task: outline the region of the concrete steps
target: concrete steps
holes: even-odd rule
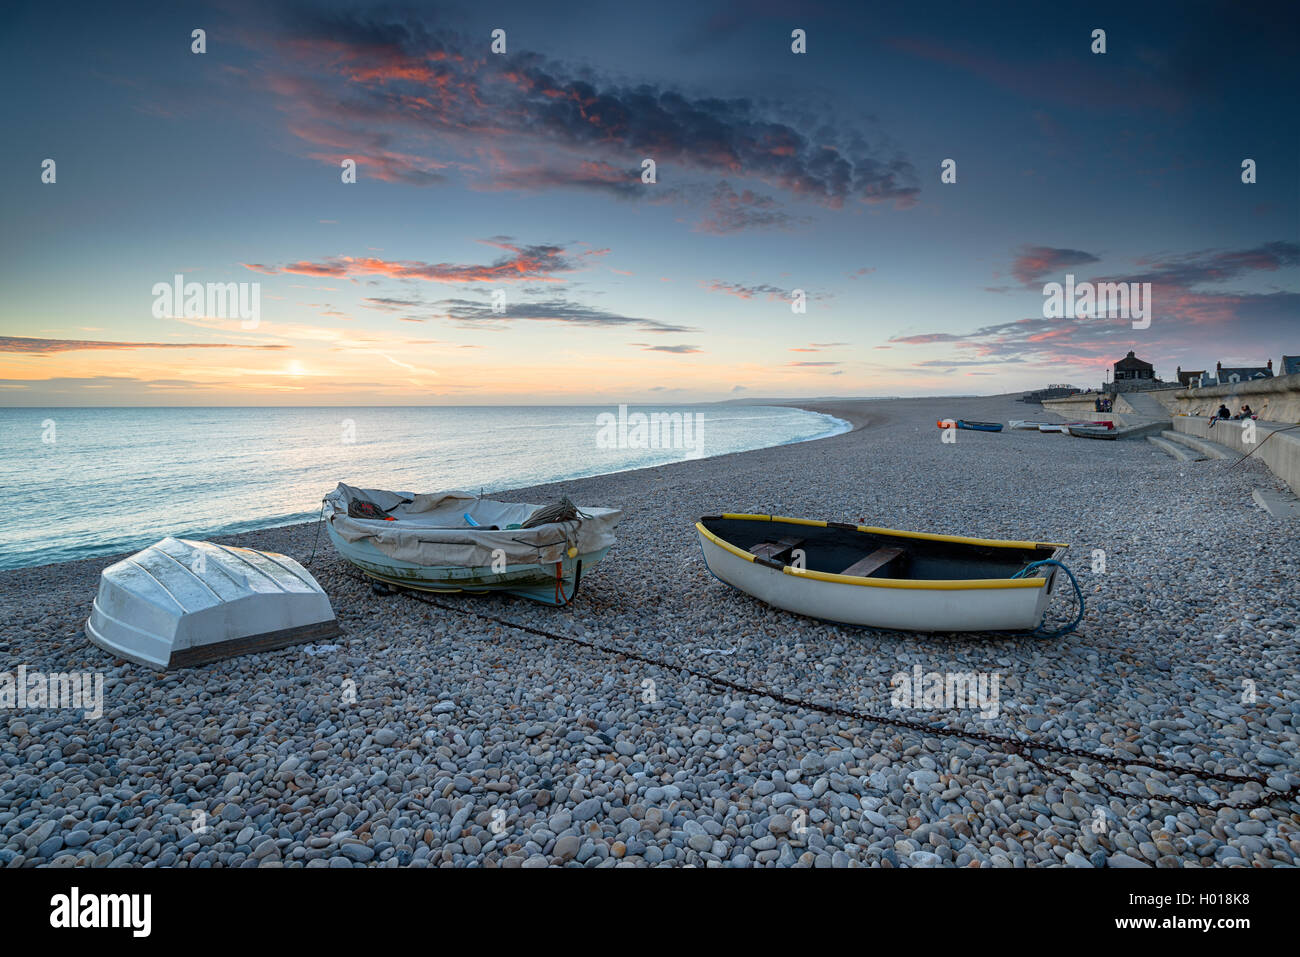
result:
[[[1278,519],[1300,521],[1300,501],[1292,494],[1266,489],[1256,488],[1252,494],[1254,502],[1271,516]]]
[[[1203,454],[1185,446],[1154,435],[1147,435],[1146,440],[1172,457],[1179,462],[1199,461],[1207,458]]]
[[[1261,462],[1288,485],[1293,493],[1300,494],[1300,424],[1279,422],[1255,421],[1253,442],[1246,442],[1247,430],[1242,428],[1242,422],[1218,422],[1211,428],[1209,417],[1202,416],[1178,416],[1174,421],[1174,427],[1177,432],[1222,445],[1237,456],[1251,453],[1252,461]],[[1300,404],[1300,378],[1297,378],[1296,401]]]
[[[1164,432],[1172,423],[1168,420],[1138,421],[1129,416],[1130,424],[1117,428],[1114,433],[1116,440],[1146,437]]]
[[[1163,437],[1200,453],[1204,458],[1221,459],[1230,459],[1238,457],[1228,449],[1215,442],[1171,430],[1164,430],[1159,434]]]
[[[1171,419],[1171,414],[1155,397],[1143,392],[1131,392],[1129,393],[1122,393],[1117,397],[1117,401],[1121,400],[1129,406],[1137,416],[1153,419]]]

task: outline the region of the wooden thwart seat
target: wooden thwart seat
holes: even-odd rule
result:
[[[857,577],[868,577],[874,572],[903,554],[903,549],[890,547],[882,547],[854,563],[840,573],[841,575]]]
[[[750,547],[749,551],[757,557],[773,561],[788,561],[794,549],[801,547],[804,543],[805,539],[787,538],[781,538],[776,543],[768,542],[759,543]]]

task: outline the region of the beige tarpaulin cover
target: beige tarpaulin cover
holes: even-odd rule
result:
[[[492,565],[497,549],[503,550],[507,564],[549,564],[563,559],[572,544],[580,555],[609,547],[615,542],[614,530],[623,515],[620,509],[579,506],[580,514],[589,517],[525,529],[507,529],[506,525],[523,523],[540,505],[515,504],[480,498],[462,490],[421,494],[354,488],[342,483],[325,498],[326,520],[346,542],[369,541],[387,557],[424,566],[484,567]],[[349,517],[348,503],[355,500],[371,502],[391,516],[394,522]],[[464,517],[468,513],[480,526],[471,528]]]

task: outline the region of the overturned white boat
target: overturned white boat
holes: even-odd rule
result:
[[[615,541],[614,531],[623,514],[616,508],[575,506],[568,502],[551,506],[500,502],[457,490],[422,494],[350,487],[342,483],[324,498],[323,516],[330,539],[341,556],[368,576],[383,583],[430,592],[506,592],[546,604],[565,605],[572,601],[583,578],[606,554]]]
[[[197,665],[236,655],[268,651],[296,643],[331,638],[340,630],[327,596],[311,575],[293,559],[274,553],[169,537],[105,569],[85,630],[93,643],[121,658],[162,669]]]

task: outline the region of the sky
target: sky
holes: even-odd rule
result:
[[[1094,387],[1129,349],[1155,364],[1157,375],[1300,355],[1300,136],[1295,125],[1300,69],[1297,4],[705,3],[8,4],[0,44],[6,95],[0,103],[0,406],[679,403],[750,397],[926,395],[1012,392],[1060,383]],[[1151,283],[1149,324],[1122,316],[1044,316],[1045,286],[1073,282]],[[163,295],[178,277],[204,293],[188,309]],[[205,294],[233,283],[249,309]]]

